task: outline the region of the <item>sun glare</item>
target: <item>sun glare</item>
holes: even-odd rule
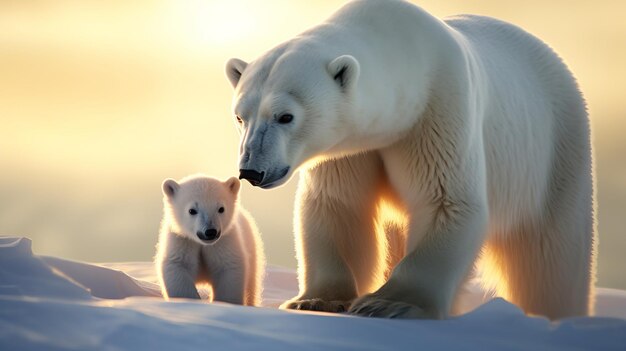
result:
[[[187,38],[191,40],[205,44],[225,44],[240,39],[253,33],[259,31],[258,20],[259,16],[262,15],[263,8],[251,1],[238,1],[220,0],[214,1],[192,0],[194,1],[178,2],[173,3],[182,13],[180,18],[187,22],[182,24]]]
[[[233,92],[224,74],[224,63],[233,56],[251,62],[275,46],[324,21],[348,0],[295,1],[291,0],[197,0],[121,1],[67,0],[45,1],[0,1],[0,162],[3,172],[0,188],[0,233],[31,236],[37,253],[91,261],[151,259],[160,210],[160,185],[163,178],[202,172],[222,178],[237,174],[238,135],[228,114]],[[622,266],[626,242],[623,235],[623,209],[626,202],[626,142],[622,135],[626,132],[626,64],[626,36],[626,22],[622,19],[626,1],[605,1],[603,6],[590,2],[567,2],[531,0],[522,4],[492,0],[473,1],[459,0],[410,0],[439,18],[461,12],[490,16],[519,25],[554,48],[574,72],[587,101],[593,125],[599,231],[602,235],[598,263],[600,284],[626,289]],[[294,267],[292,228],[293,201],[298,175],[287,186],[268,192],[248,186],[243,187],[246,208],[257,217],[271,263]],[[311,167],[324,159],[316,157],[303,167]],[[381,208],[382,217],[394,212]],[[90,236],[85,236],[85,227],[90,227]]]

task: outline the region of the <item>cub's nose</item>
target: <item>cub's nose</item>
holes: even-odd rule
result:
[[[198,238],[199,238],[204,241],[213,241],[218,239],[219,238],[221,233],[215,229],[208,229],[203,232],[199,231],[197,233]]]
[[[220,234],[216,229],[207,229],[204,234],[208,241],[209,240],[214,240],[218,238]]]
[[[245,179],[249,181],[253,186],[258,186],[263,181],[265,173],[250,169],[240,169],[240,172],[239,179]]]

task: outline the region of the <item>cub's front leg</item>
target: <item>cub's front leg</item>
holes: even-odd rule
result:
[[[383,260],[376,237],[374,220],[382,170],[381,162],[377,154],[369,153],[323,163],[315,168],[302,173],[296,200],[296,216],[295,220],[296,246],[299,268],[300,295],[284,303],[280,308],[334,312],[342,312],[348,309],[352,300],[360,294],[371,291],[382,273],[381,264]]]
[[[191,268],[180,262],[166,260],[162,263],[161,276],[160,278],[163,296],[166,298],[184,298],[201,299],[195,285],[195,279],[196,273],[191,271]]]
[[[227,268],[217,271],[212,274],[211,283],[213,291],[213,301],[219,301],[233,304],[244,305],[245,292],[246,286],[245,287],[246,277],[244,267],[235,267],[231,268]]]

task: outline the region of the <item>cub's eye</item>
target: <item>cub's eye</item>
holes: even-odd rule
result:
[[[241,117],[237,115],[236,118],[237,123],[242,124],[243,122],[243,121]]]
[[[190,209],[189,209],[188,213],[193,216],[197,214],[197,210],[192,208]]]
[[[220,207],[218,210],[219,213],[223,213],[225,211],[224,207]]]
[[[282,124],[286,124],[290,123],[293,119],[294,118],[292,114],[283,114],[277,119],[278,123]]]

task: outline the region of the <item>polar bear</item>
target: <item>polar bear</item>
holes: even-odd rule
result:
[[[223,182],[214,178],[198,175],[183,178],[180,182],[168,178],[162,184],[164,211],[155,261],[157,273],[164,297],[200,298],[195,283],[209,283],[212,289],[213,300],[257,307],[261,301],[261,288],[265,262],[262,243],[255,223],[252,218],[238,202],[240,182],[235,176]]]
[[[366,0],[351,2],[321,24],[272,49],[251,63],[232,58],[226,65],[226,74],[235,89],[233,107],[240,134],[240,177],[266,190],[284,184],[297,169],[301,171],[296,198],[295,229],[301,293],[281,307],[292,309],[344,311],[357,315],[396,318],[447,318],[452,312],[459,289],[477,267],[486,285],[530,314],[544,315],[552,319],[591,313],[594,279],[594,249],[593,188],[589,123],[583,98],[571,73],[549,46],[519,28],[496,19],[466,15],[439,20],[418,7],[404,1]],[[383,231],[389,212],[396,217],[399,230]]]

